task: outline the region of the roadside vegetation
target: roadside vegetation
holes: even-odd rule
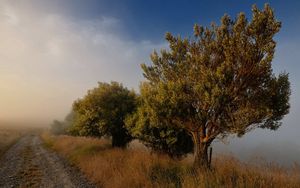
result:
[[[4,152],[13,144],[15,143],[20,136],[20,135],[19,131],[15,130],[13,130],[5,128],[0,128],[0,158]]]
[[[251,187],[255,188],[260,187],[287,187],[285,188],[299,187],[300,183],[300,166],[297,164],[290,168],[285,168],[278,165],[263,161],[253,164],[241,162],[230,156],[218,156],[213,158],[213,165],[211,171],[194,170],[193,166],[193,162],[190,157],[180,161],[171,158],[167,155],[152,153],[138,147],[131,146],[129,149],[112,148],[110,140],[84,137],[62,136],[54,136],[47,133],[43,133],[42,137],[49,147],[68,159],[83,172],[86,174],[89,179],[100,187],[112,187],[116,188],[127,187],[182,187],[191,188],[214,187]]]
[[[48,146],[63,154],[82,169],[98,185],[106,187],[263,187],[296,187],[299,182],[299,176],[275,165],[263,164],[259,166],[252,166],[240,162],[235,159],[228,159],[217,157],[212,161],[211,150],[211,144],[216,140],[221,140],[231,135],[240,137],[257,128],[276,130],[282,125],[281,121],[285,115],[289,113],[290,85],[288,73],[284,72],[275,75],[272,69],[272,62],[274,57],[276,45],[274,38],[281,28],[281,22],[277,20],[272,9],[268,4],[261,10],[253,5],[252,12],[252,19],[248,20],[243,12],[233,19],[227,15],[223,16],[219,25],[213,23],[210,27],[195,25],[193,36],[184,38],[167,33],[165,38],[169,45],[169,49],[162,49],[151,54],[151,63],[141,65],[145,81],[140,84],[140,91],[136,93],[117,82],[104,83],[99,82],[97,87],[90,89],[84,97],[77,100],[73,103],[71,112],[64,121],[54,121],[51,129],[54,134],[67,134],[80,137],[62,136],[57,137],[43,136]],[[152,154],[145,151],[137,150],[126,147],[133,139],[138,140],[148,148]],[[182,160],[189,154],[194,154],[193,162]],[[297,164],[294,168],[299,170]]]
[[[26,129],[28,128],[23,128],[11,126],[3,125],[0,124],[0,157],[4,154],[6,150],[7,150],[15,143],[16,143],[19,138],[30,130]]]

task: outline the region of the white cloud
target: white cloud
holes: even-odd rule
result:
[[[73,100],[85,94],[86,90],[97,85],[97,81],[109,81],[114,80],[122,82],[127,86],[137,88],[139,82],[142,78],[139,64],[149,60],[149,55],[153,49],[161,48],[164,44],[155,44],[143,41],[137,42],[128,40],[123,37],[122,31],[119,27],[120,20],[104,16],[100,19],[94,20],[74,20],[64,15],[49,13],[40,10],[36,7],[30,8],[21,4],[14,6],[5,0],[0,6],[0,110],[0,119],[42,119],[49,120],[56,117],[62,117],[68,112]]]

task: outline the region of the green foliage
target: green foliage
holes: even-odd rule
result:
[[[52,133],[58,135],[62,134],[66,134],[70,133],[70,129],[73,123],[74,115],[73,111],[71,111],[65,118],[63,121],[56,120],[55,119],[51,125],[51,129],[50,129]]]
[[[67,132],[68,130],[72,125],[74,121],[74,119],[75,113],[71,110],[72,111],[68,113],[63,122],[65,127],[66,127]]]
[[[51,129],[50,130],[53,134],[57,135],[64,134],[65,132],[65,128],[63,122],[56,120],[55,119],[51,125]]]
[[[168,122],[162,122],[152,121],[151,117],[153,116],[147,113],[149,113],[146,108],[146,105],[144,105],[142,100],[146,94],[150,94],[141,90],[140,103],[136,112],[134,113],[126,119],[126,127],[130,132],[132,136],[138,139],[144,143],[148,148],[155,152],[168,154],[171,158],[179,158],[193,151],[193,142],[191,137],[185,129],[177,127],[173,127],[164,123]]]
[[[120,84],[116,82],[106,83],[102,83],[100,81],[98,87],[88,91],[88,93],[85,97],[74,102],[73,106],[74,116],[74,122],[72,127],[70,131],[74,134],[84,136],[91,136],[100,137],[106,135],[112,137],[112,145],[118,147],[124,147],[131,140],[131,136],[128,133],[124,125],[124,120],[126,116],[135,110],[136,106],[136,97],[134,92],[127,89]]]
[[[157,125],[177,126],[185,129],[193,136],[196,152],[195,165],[199,166],[208,165],[207,149],[214,139],[225,137],[230,134],[236,134],[240,136],[253,129],[258,127],[272,129],[276,129],[281,125],[280,121],[289,110],[290,87],[287,73],[282,73],[277,76],[272,72],[272,62],[274,55],[276,43],[273,39],[274,35],[280,30],[281,23],[277,21],[270,6],[266,5],[263,10],[259,10],[255,5],[252,10],[253,14],[251,22],[247,20],[244,13],[240,13],[235,20],[226,15],[222,17],[220,25],[213,24],[209,27],[194,26],[194,37],[187,38],[176,37],[167,32],[166,39],[169,43],[169,50],[161,50],[160,54],[155,51],[151,56],[152,66],[142,65],[145,77],[148,81],[142,85],[141,92],[146,94],[142,95],[144,108],[151,122],[156,122]]]

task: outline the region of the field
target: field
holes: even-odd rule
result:
[[[10,147],[11,146],[18,141],[18,139],[27,134],[39,134],[43,129],[39,128],[41,127],[27,125],[27,124],[22,125],[16,124],[8,124],[0,122],[0,156],[4,154],[6,150],[8,150]]]
[[[263,161],[255,164],[243,163],[230,156],[218,156],[213,159],[213,170],[210,172],[194,171],[192,167],[192,159],[188,158],[180,161],[171,159],[167,156],[154,154],[151,154],[145,150],[138,147],[132,147],[128,149],[112,149],[108,140],[91,138],[64,136],[53,136],[44,132],[42,137],[47,147],[56,151],[66,158],[86,175],[90,181],[94,182],[97,186],[110,188],[127,187],[185,187],[189,188],[204,187],[281,187],[300,187],[300,166],[297,164],[290,168],[285,168],[275,164],[271,164]]]
[[[4,127],[0,126],[0,158],[4,152],[13,144],[18,140],[23,133],[23,132],[16,128],[12,128]]]

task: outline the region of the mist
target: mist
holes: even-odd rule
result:
[[[2,121],[25,122],[38,122],[49,123],[55,118],[63,118],[71,108],[72,102],[86,93],[87,90],[96,86],[98,81],[103,81],[107,82],[112,80],[122,82],[129,88],[137,88],[142,77],[139,64],[145,62],[148,58],[150,53],[155,49],[160,48],[163,44],[155,44],[149,41],[140,41],[136,42],[128,40],[122,36],[122,30],[119,26],[121,22],[116,18],[104,16],[95,20],[75,20],[61,13],[55,12],[48,12],[40,7],[31,7],[24,3],[13,3],[16,1],[3,1],[0,5],[0,62],[0,118]]]
[[[161,40],[157,42],[147,38],[136,40],[130,39],[126,33],[125,23],[118,17],[107,15],[91,19],[74,17],[66,9],[44,1],[20,1],[2,0],[0,5],[0,124],[12,126],[36,126],[47,127],[55,119],[63,119],[70,110],[74,100],[84,95],[90,89],[96,86],[98,81],[107,82],[112,80],[122,82],[126,87],[138,90],[139,83],[143,80],[140,64],[149,61],[149,54],[155,49],[166,47],[163,37],[164,33],[161,33]],[[214,143],[214,153],[231,153],[243,160],[247,161],[257,157],[261,157],[288,166],[296,162],[300,163],[300,140],[298,135],[300,131],[298,113],[300,104],[299,79],[298,71],[300,67],[297,63],[300,57],[298,52],[300,37],[291,38],[286,35],[278,36],[278,46],[274,63],[274,69],[276,73],[285,70],[290,73],[292,92],[290,114],[284,118],[282,127],[277,131],[256,130],[241,138],[230,137],[225,144],[221,142]],[[298,27],[293,28],[299,32]]]
[[[241,138],[231,138],[224,141],[218,141],[214,142],[212,146],[214,155],[223,154],[231,156],[236,156],[240,160],[246,162],[253,163],[266,162],[272,163],[279,164],[286,167],[293,167],[296,163],[300,165],[300,144],[294,141],[288,139],[284,140],[277,140],[259,139],[257,142],[257,136],[255,133],[260,131],[256,131],[248,134]]]

